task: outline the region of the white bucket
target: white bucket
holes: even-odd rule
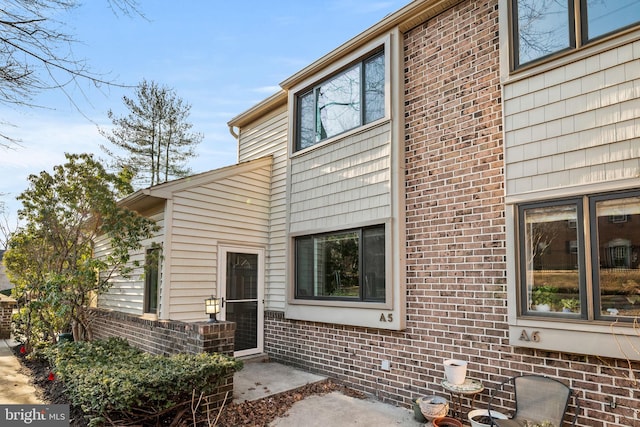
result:
[[[452,359],[444,360],[445,376],[447,381],[452,384],[457,385],[463,384],[465,380],[467,368],[467,362],[462,360]]]

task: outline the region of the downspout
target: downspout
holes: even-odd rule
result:
[[[239,135],[234,131],[234,127],[232,125],[228,125],[228,128],[230,133],[234,138],[234,139],[238,140],[239,139]]]
[[[237,161],[240,161],[240,151],[239,134],[239,130],[237,134],[234,129],[234,126],[230,125],[228,125],[228,128],[230,133],[236,141],[237,143],[236,147],[237,149]]]

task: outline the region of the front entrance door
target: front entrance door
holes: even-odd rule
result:
[[[236,323],[234,356],[241,356],[263,352],[263,318],[264,270],[263,265],[264,253],[263,249],[241,247],[221,246],[219,253],[220,267],[219,272],[219,294],[223,299],[221,318],[227,321],[232,321]]]

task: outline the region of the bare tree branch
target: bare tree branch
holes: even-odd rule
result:
[[[121,87],[132,87],[127,85],[109,80],[90,70],[85,60],[74,59],[72,47],[76,40],[64,31],[64,23],[53,18],[62,12],[70,10],[80,5],[80,0],[5,0],[0,7],[0,104],[14,106],[32,108],[36,106],[31,102],[35,94],[45,90],[60,90],[72,103],[76,109],[81,110],[66,88],[72,84],[79,88],[79,80],[87,81],[98,87],[105,85]],[[136,0],[106,0],[114,14],[133,15],[143,16],[140,11]],[[0,148],[6,148],[16,145],[17,140],[0,131]]]

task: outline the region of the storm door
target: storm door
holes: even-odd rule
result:
[[[264,293],[263,250],[256,248],[250,248],[222,246],[219,253],[220,257],[219,294],[223,299],[223,305],[221,315],[222,320],[236,322],[234,357],[263,352],[263,297]]]

